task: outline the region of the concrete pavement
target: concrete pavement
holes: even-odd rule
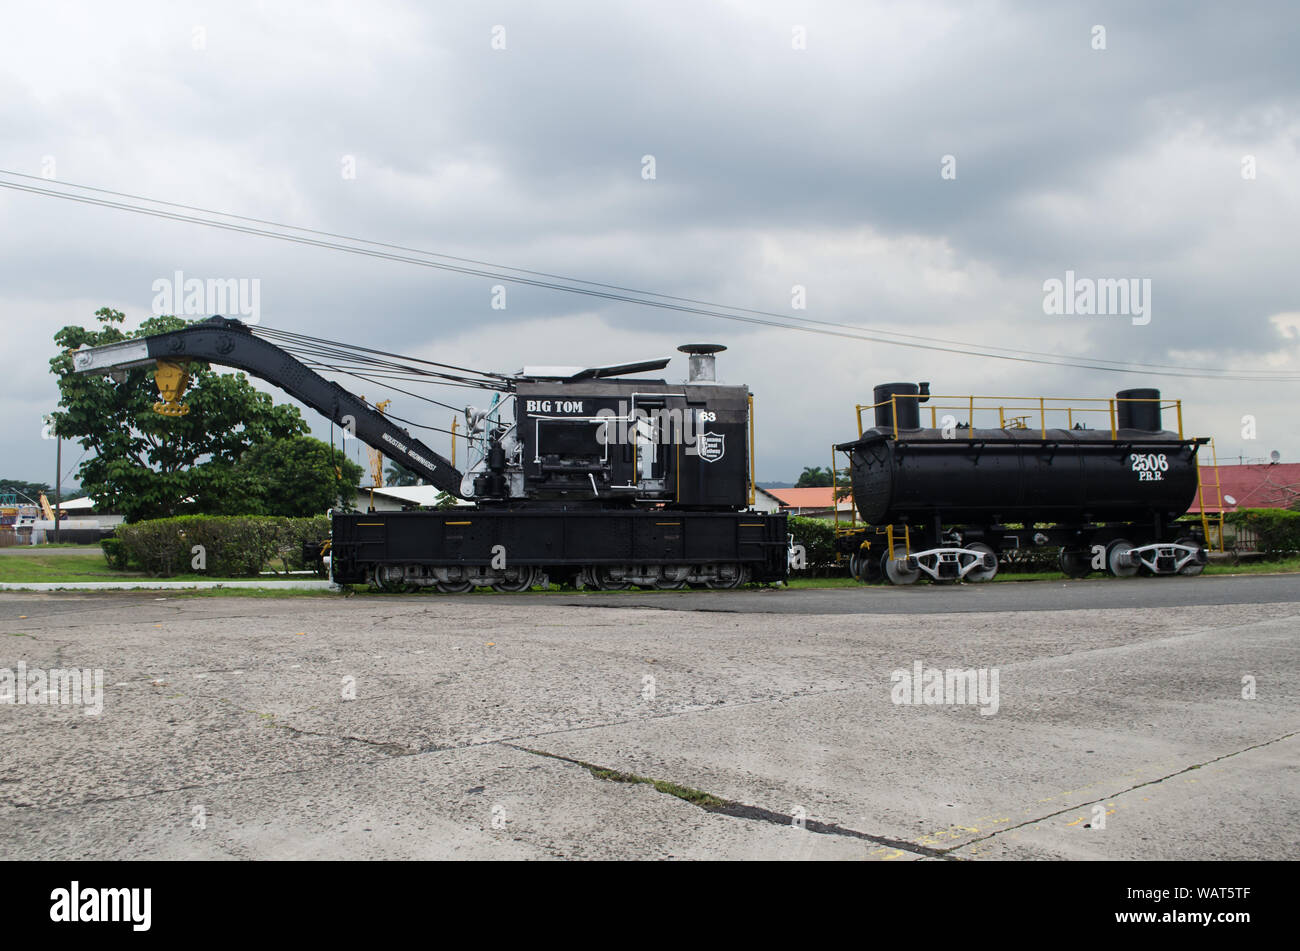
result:
[[[973,858],[1282,858],[1294,855],[1300,836],[1295,790],[1300,769],[1299,599],[1293,579],[1244,578],[1060,584],[1051,582],[941,589],[379,598],[183,599],[137,594],[0,594],[0,668],[103,668],[103,713],[87,717],[78,706],[0,705],[0,857],[367,858],[829,858],[895,860]],[[891,673],[925,667],[999,671],[999,703],[991,715],[972,704],[897,705]],[[1194,603],[1152,608],[1131,605],[1133,599],[1164,603],[1176,593]],[[1243,678],[1253,678],[1254,699],[1242,699]],[[985,597],[1003,591],[1012,611]]]

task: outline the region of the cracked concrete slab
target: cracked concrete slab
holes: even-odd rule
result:
[[[961,846],[954,853],[955,857],[985,859],[1029,859],[1041,857],[1096,860],[1193,860],[1205,858],[1204,831],[1211,830],[1216,860],[1252,860],[1264,857],[1293,859],[1297,842],[1293,822],[1297,804],[1294,790],[1300,787],[1300,734],[1294,733],[1163,778],[1099,798],[1095,804],[1077,806]],[[1260,793],[1264,789],[1277,791],[1277,801]]]
[[[265,770],[257,777],[216,780],[195,788],[164,790],[127,799],[92,801],[80,805],[6,809],[0,836],[0,853],[12,858],[308,859],[548,859],[705,859],[737,855],[772,859],[793,856],[822,859],[910,859],[916,856],[852,839],[715,814],[644,786],[598,780],[582,767],[495,745],[285,771]]]
[[[871,590],[829,614],[819,592],[781,591],[729,600],[703,595],[698,612],[645,605],[655,597],[583,598],[573,605],[551,596],[244,599],[175,599],[140,595],[0,595],[0,666],[103,668],[104,713],[90,718],[75,707],[0,704],[0,856],[224,858],[324,857],[839,858],[899,860],[934,857],[1290,857],[1297,842],[1295,733],[1300,715],[1297,585],[1292,600],[1243,586],[1235,603],[1044,610],[952,610],[954,592],[940,591],[931,613],[882,614]],[[998,713],[983,716],[976,706],[897,705],[892,701],[890,673],[918,661],[939,668],[1000,668]],[[526,752],[526,748],[701,791],[729,802],[719,813],[646,785],[599,779],[581,765]],[[1117,800],[1107,828],[1083,839],[1077,819],[1089,802]],[[1200,763],[1194,783],[1163,778]],[[1257,699],[1242,700],[1242,676],[1255,677]],[[193,828],[193,806],[203,806],[206,829]]]

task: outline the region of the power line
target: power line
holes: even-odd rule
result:
[[[898,333],[720,304],[506,266],[301,227],[71,183],[60,185],[283,229],[275,231],[149,208],[0,179],[0,187],[51,197],[226,230],[496,280],[697,315],[895,346],[1049,366],[1164,376],[1246,382],[1289,382],[1300,380],[1300,375],[1287,371],[1253,371],[1116,361],[1099,358],[1084,358]],[[0,169],[0,173],[36,180],[36,176]],[[464,263],[455,265],[432,260],[429,256]],[[338,238],[353,244],[342,244],[321,238]],[[463,264],[483,265],[497,270],[485,270]],[[302,237],[282,231],[293,231],[316,238]],[[374,249],[400,249],[401,254]]]

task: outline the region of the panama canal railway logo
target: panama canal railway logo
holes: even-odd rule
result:
[[[725,453],[725,435],[709,432],[704,432],[698,437],[697,454],[705,462],[711,463],[721,460]]]

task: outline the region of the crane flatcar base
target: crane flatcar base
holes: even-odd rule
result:
[[[472,509],[459,508],[436,512],[334,514],[329,554],[332,579],[338,583],[372,583],[381,588],[434,587],[445,592],[464,591],[476,586],[518,591],[550,581],[572,583],[580,587],[615,589],[637,586],[677,589],[692,585],[729,589],[749,581],[770,582],[785,579],[788,554],[785,514],[732,513],[661,510],[635,511],[549,511]]]

